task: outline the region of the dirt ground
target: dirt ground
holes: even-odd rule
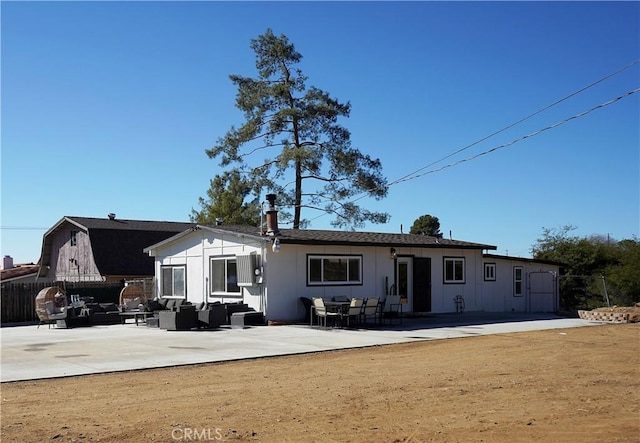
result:
[[[198,441],[320,442],[520,442],[524,441],[583,442],[640,442],[640,324],[634,323],[463,338],[245,361],[26,382],[1,384],[1,442],[175,442]]]

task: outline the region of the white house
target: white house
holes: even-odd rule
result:
[[[545,311],[552,312],[558,309],[558,289],[559,264],[487,254],[483,251],[496,250],[495,246],[421,235],[346,231],[277,229],[277,213],[270,199],[266,231],[262,232],[256,227],[231,225],[198,225],[143,250],[155,258],[155,272],[160,297],[183,298],[193,303],[242,301],[258,311],[263,312],[268,320],[296,321],[305,317],[305,310],[299,298],[343,296],[360,298],[381,297],[396,292],[402,296],[404,313],[441,313],[456,312],[455,296],[463,296],[466,311],[523,312]]]

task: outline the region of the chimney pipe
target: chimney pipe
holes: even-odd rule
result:
[[[266,216],[267,230],[266,234],[272,236],[276,236],[280,235],[280,232],[278,226],[277,214],[278,212],[275,207],[276,194],[267,194],[266,198],[269,204],[269,208],[266,212]]]

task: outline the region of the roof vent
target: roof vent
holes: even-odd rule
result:
[[[116,216],[116,214],[114,213],[109,213],[108,216],[109,220],[115,220]]]

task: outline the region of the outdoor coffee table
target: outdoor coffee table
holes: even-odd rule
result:
[[[140,318],[144,321],[146,321],[147,317],[152,316],[153,316],[154,312],[142,311],[124,311],[119,313],[121,317],[122,323],[123,324],[125,324],[127,318],[129,318],[133,317],[135,321],[136,326],[138,326],[138,322]]]

